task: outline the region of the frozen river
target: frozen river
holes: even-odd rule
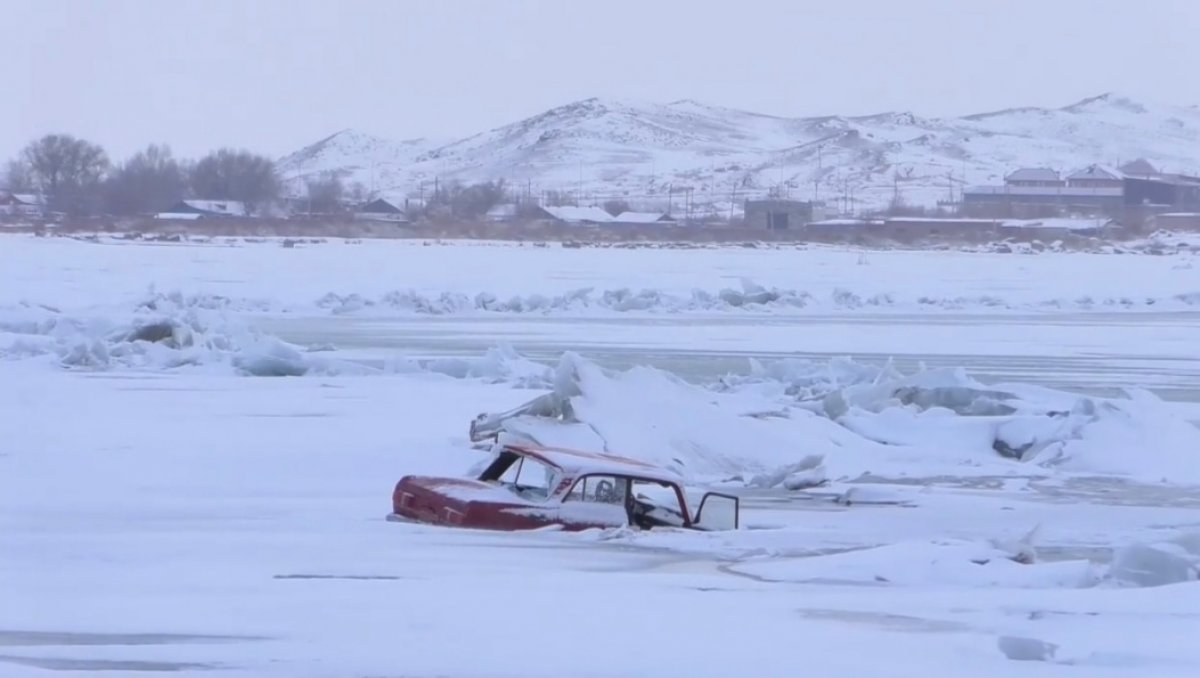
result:
[[[963,367],[983,382],[1018,381],[1106,396],[1118,395],[1123,387],[1147,387],[1168,401],[1200,403],[1200,313],[912,314],[848,314],[805,315],[731,314],[583,318],[526,315],[361,317],[325,316],[260,318],[254,321],[257,328],[303,345],[332,344],[350,358],[374,364],[398,354],[418,358],[475,355],[503,343],[532,359],[551,362],[571,350],[611,368],[652,365],[693,381],[710,381],[732,372],[746,372],[751,358],[762,360],[793,358],[824,360],[845,356],[876,363],[892,359],[904,371],[923,363],[928,367]]]
[[[654,459],[667,449],[743,496],[744,529],[717,534],[670,530],[494,533],[387,522],[395,481],[407,474],[459,476],[484,458],[464,438],[474,415],[507,410],[540,392],[519,379],[451,378],[443,371],[312,370],[297,378],[257,377],[237,366],[279,345],[243,333],[244,324],[299,345],[338,350],[281,353],[312,365],[480,355],[500,345],[547,364],[570,350],[612,369],[651,364],[699,384],[749,370],[751,359],[894,361],[900,369],[959,366],[986,383],[1007,382],[1033,407],[1059,408],[1033,384],[1104,396],[1129,387],[1148,387],[1194,423],[1200,417],[1200,304],[1188,301],[1200,286],[1190,259],[1066,254],[1022,257],[945,252],[759,251],[625,251],[379,242],[282,248],[276,243],[140,245],[13,237],[0,247],[0,351],[0,628],[0,676],[55,672],[74,675],[301,676],[510,676],[787,675],[797,672],[860,676],[1144,676],[1189,678],[1200,674],[1195,638],[1200,608],[1200,478],[1194,456],[1200,433],[1157,404],[1066,419],[1081,426],[1053,457],[1019,462],[996,455],[989,420],[890,406],[840,419],[743,417],[775,396],[754,386],[742,394],[693,388],[649,371],[589,378],[587,421],[604,444]],[[816,453],[824,455],[829,483],[806,492],[735,481],[720,461],[743,476],[789,468]],[[812,299],[801,305],[698,304],[744,277]],[[181,347],[130,345],[122,329],[163,316],[202,339]],[[605,290],[648,288],[651,306],[625,312],[603,304]],[[1013,639],[1058,648],[1041,664],[1008,660]],[[478,294],[537,300],[489,311],[474,305]],[[593,664],[595,640],[623,649],[611,664]],[[543,305],[581,287],[597,289],[590,302]],[[370,300],[356,309],[323,301],[330,292]],[[890,306],[836,301],[894,296]]]

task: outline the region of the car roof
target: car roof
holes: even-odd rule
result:
[[[508,444],[504,447],[518,454],[529,456],[556,467],[573,476],[589,474],[607,474],[639,477],[663,482],[683,484],[682,476],[674,471],[646,462],[605,452],[596,452],[557,447],[541,446],[525,444]]]

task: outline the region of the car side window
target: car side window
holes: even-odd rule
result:
[[[577,501],[616,504],[624,504],[627,480],[620,477],[600,475],[589,475],[579,478],[565,497],[563,501]]]

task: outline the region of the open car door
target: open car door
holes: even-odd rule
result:
[[[732,495],[714,492],[709,492],[703,495],[692,525],[697,529],[708,531],[737,530],[740,525],[740,501],[738,497]]]

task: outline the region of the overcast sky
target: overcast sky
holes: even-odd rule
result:
[[[48,132],[67,132],[99,142],[118,160],[150,142],[167,142],[183,157],[221,146],[244,147],[276,157],[346,127],[394,138],[461,136],[495,127],[570,101],[593,96],[663,101],[685,98],[779,115],[861,114],[906,109],[927,116],[956,115],[1021,105],[1058,106],[1114,89],[1142,100],[1200,104],[1200,80],[1192,76],[1200,57],[1200,0],[707,0],[2,0],[6,74],[0,105],[0,158],[12,157],[28,140]]]

